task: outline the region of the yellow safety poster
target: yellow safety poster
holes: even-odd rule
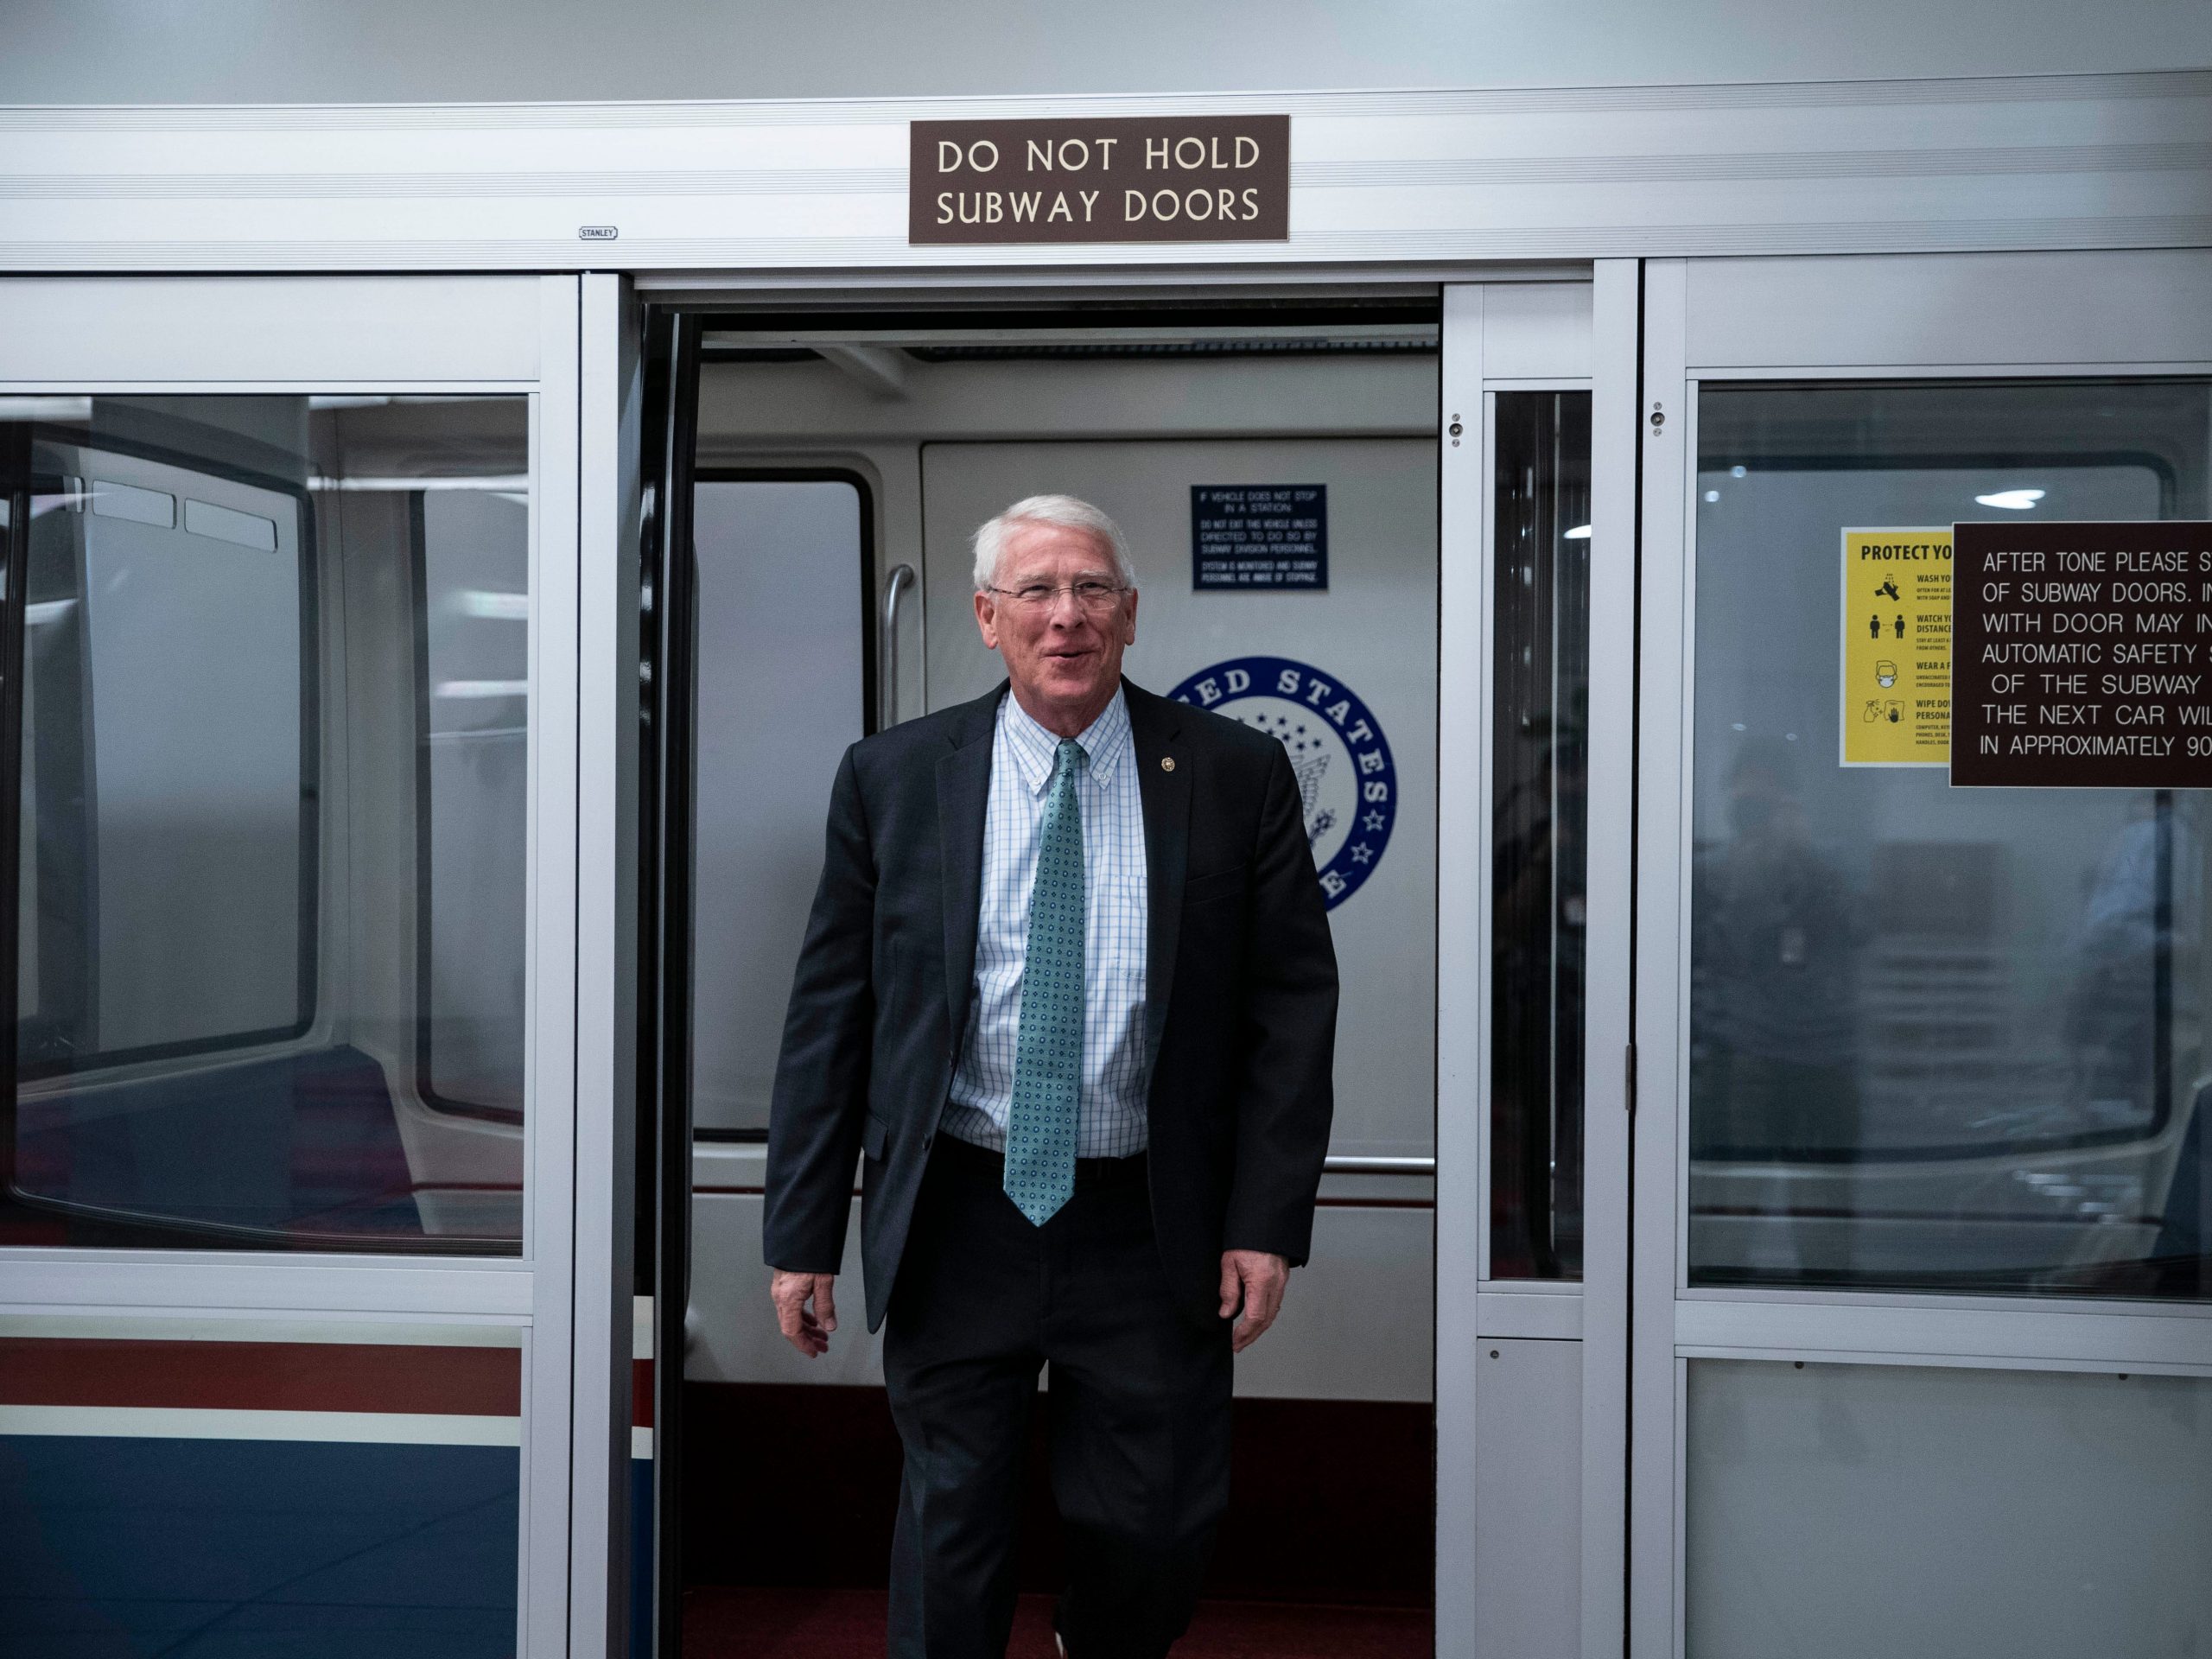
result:
[[[1948,766],[1949,758],[1953,551],[1951,529],[1947,527],[1845,529],[1841,538],[1841,681],[1840,763],[1845,766]]]

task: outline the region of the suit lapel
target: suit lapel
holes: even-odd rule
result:
[[[950,735],[951,751],[937,761],[936,778],[943,869],[944,918],[949,1039],[955,1065],[963,1039],[972,991],[979,917],[982,865],[996,712],[1006,687],[1002,682],[998,690],[967,705]]]
[[[1174,974],[1187,862],[1192,766],[1187,749],[1179,742],[1180,706],[1125,682],[1134,756],[1137,765],[1147,855],[1148,900],[1146,970],[1146,1025],[1147,1073],[1160,1046]]]

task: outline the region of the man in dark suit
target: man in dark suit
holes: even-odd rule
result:
[[[772,1113],[764,1242],[782,1332],[809,1357],[828,1347],[855,1156],[863,1156],[863,1259],[869,1329],[884,1325],[885,1378],[906,1455],[892,1567],[891,1653],[899,1659],[998,1659],[1009,1637],[1021,1464],[1039,1371],[1050,1365],[1052,1484],[1067,1531],[1070,1575],[1055,1624],[1073,1659],[1154,1659],[1185,1630],[1227,1491],[1232,1359],[1276,1318],[1289,1268],[1305,1261],[1332,1114],[1336,967],[1291,764],[1281,742],[1230,721],[1149,695],[1120,677],[1138,600],[1121,532],[1094,506],[1049,495],[1020,502],[977,532],[975,607],[985,644],[1003,654],[1009,682],[987,696],[880,733],[847,751],[831,793],[824,868],[795,978]]]

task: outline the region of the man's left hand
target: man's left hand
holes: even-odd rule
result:
[[[1219,1317],[1228,1319],[1243,1312],[1232,1333],[1232,1352],[1243,1352],[1273,1324],[1280,1311],[1290,1265],[1283,1255],[1254,1250],[1233,1249],[1224,1251],[1221,1259]]]

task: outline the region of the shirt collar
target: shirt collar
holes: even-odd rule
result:
[[[1049,784],[1060,739],[1030,716],[1009,690],[1001,702],[1001,728],[1031,793],[1041,795]],[[1110,787],[1120,761],[1130,746],[1130,724],[1124,692],[1118,686],[1111,701],[1090,725],[1073,740],[1084,750],[1090,775],[1101,788]]]

